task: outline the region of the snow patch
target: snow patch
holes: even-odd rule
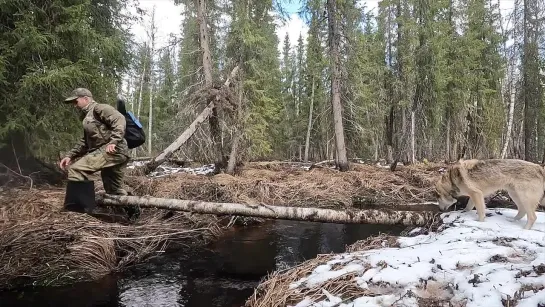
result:
[[[315,306],[364,307],[369,306],[419,306],[419,299],[435,299],[451,301],[454,306],[480,307],[503,306],[502,300],[517,298],[517,302],[513,306],[537,306],[545,303],[545,213],[540,212],[532,230],[523,230],[527,218],[517,221],[512,220],[518,211],[511,209],[489,209],[484,222],[477,221],[476,212],[452,212],[441,215],[445,224],[439,232],[409,237],[399,237],[399,247],[338,254],[331,260],[318,266],[308,275],[291,284],[290,288],[304,293],[305,289],[319,286],[327,281],[345,274],[356,272],[357,276],[351,281],[363,290],[368,289],[374,296],[364,296],[348,301],[342,301],[340,297],[330,295],[322,301],[314,302],[307,298],[298,303],[296,307]]]
[[[152,172],[147,177],[162,177],[177,173],[188,173],[196,175],[206,175],[214,171],[214,165],[212,164],[204,165],[200,167],[195,168],[183,167],[174,166],[167,163],[164,163],[159,166]],[[131,169],[145,165],[149,160],[147,161],[131,161],[126,168]]]

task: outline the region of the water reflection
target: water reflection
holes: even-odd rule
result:
[[[55,307],[59,306],[80,307],[111,307],[118,306],[119,298],[119,290],[117,286],[117,278],[113,276],[107,276],[98,281],[81,283],[70,286],[55,288],[39,288],[30,290],[7,292],[0,292],[0,307],[8,306],[12,307],[26,306]]]
[[[121,294],[119,300],[121,306],[178,306],[181,299],[180,292],[180,287],[183,287],[183,283],[163,274],[157,274],[157,276],[151,278],[147,277],[142,279],[134,280],[127,280],[121,288]]]
[[[28,291],[16,293],[0,293],[0,306],[99,306],[103,307],[156,306],[175,306],[194,307],[213,306],[222,307],[241,306],[252,293],[262,277],[275,270],[287,268],[312,258],[318,254],[343,252],[346,246],[356,241],[381,232],[397,234],[404,228],[384,225],[363,225],[284,221],[270,221],[264,225],[231,231],[217,241],[206,248],[182,249],[173,249],[143,264],[137,266],[118,276],[111,276],[95,282],[75,285],[70,287]]]

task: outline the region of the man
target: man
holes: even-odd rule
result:
[[[92,213],[95,206],[94,180],[98,179],[96,172],[100,172],[106,194],[123,195],[128,195],[122,187],[123,175],[123,169],[127,165],[129,158],[127,142],[124,137],[126,124],[126,118],[112,106],[95,102],[91,92],[84,88],[76,88],[63,102],[74,105],[82,114],[84,135],[78,142],[59,163],[60,168],[68,171],[68,182],[65,200],[65,209],[71,211]],[[77,162],[72,162],[78,158]]]

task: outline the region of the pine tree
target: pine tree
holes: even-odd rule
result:
[[[7,0],[0,3],[0,79],[2,83],[0,94],[0,138],[3,144],[14,142],[18,143],[18,148],[28,147],[33,155],[47,160],[57,159],[60,152],[68,150],[81,135],[81,125],[73,107],[62,103],[62,99],[75,87],[87,87],[93,92],[95,100],[106,103],[114,103],[121,74],[128,66],[130,59],[128,44],[130,35],[121,27],[130,20],[122,14],[122,8],[126,5],[126,1],[110,0],[95,1],[77,0],[23,1]]]
[[[247,101],[246,128],[245,147],[247,156],[253,159],[260,158],[271,158],[276,146],[274,140],[282,139],[279,135],[281,122],[279,117],[282,100],[278,97],[282,97],[281,92],[280,66],[277,48],[278,42],[275,32],[274,20],[269,13],[273,8],[272,1],[258,1],[239,0],[233,2],[232,20],[227,40],[227,57],[235,60],[241,65],[244,96],[243,100]]]

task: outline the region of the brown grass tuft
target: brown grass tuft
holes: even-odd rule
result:
[[[354,243],[350,245],[346,248],[346,252],[350,252],[348,253],[359,251],[363,251],[382,248],[399,247],[399,244],[396,236],[392,236],[384,233],[376,236],[372,236],[367,238],[363,240],[359,240]]]
[[[318,299],[323,298],[323,294],[320,288],[324,288],[334,295],[339,295],[338,290],[347,296],[354,295],[361,295],[362,289],[350,285],[351,283],[344,282],[345,278],[354,278],[354,273],[350,273],[331,280],[326,283],[310,289],[304,293],[289,288],[290,284],[310,274],[315,267],[332,259],[334,254],[322,254],[313,259],[304,262],[286,271],[277,271],[269,275],[264,282],[260,283],[244,306],[251,307],[274,307],[287,306],[290,304],[294,304],[302,300],[305,296],[309,296],[313,299]]]

